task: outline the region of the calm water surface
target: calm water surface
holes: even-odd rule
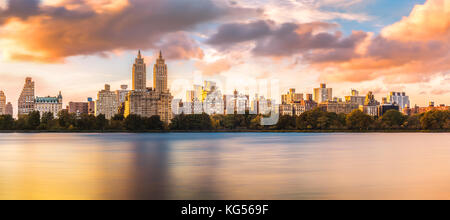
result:
[[[0,134],[0,199],[206,199],[450,199],[450,133],[413,133],[387,134],[383,133],[359,134],[234,133],[171,133],[167,134]]]

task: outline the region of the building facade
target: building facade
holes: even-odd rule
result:
[[[399,111],[403,111],[404,108],[410,108],[410,103],[409,96],[406,96],[405,92],[391,92],[387,98],[387,99],[391,104],[395,104],[399,106]]]
[[[322,84],[321,83],[320,88],[315,88],[314,91],[314,97],[313,97],[315,102],[317,103],[321,103],[329,101],[332,101],[333,96],[332,95],[332,88],[328,88],[327,89],[326,84]]]
[[[378,117],[382,117],[386,112],[390,110],[394,110],[398,111],[400,110],[399,105],[395,104],[382,104],[378,106]]]
[[[146,91],[146,66],[144,62],[144,60],[141,55],[141,54],[140,50],[138,53],[138,57],[136,58],[132,68],[132,90],[137,91]]]
[[[409,115],[420,114],[425,113],[431,111],[437,110],[442,111],[450,111],[450,106],[446,106],[445,104],[435,105],[435,103],[433,102],[429,102],[429,106],[425,107],[420,107],[416,105],[415,107],[411,108],[404,108],[403,111],[404,114]]]
[[[287,104],[298,103],[303,100],[303,94],[301,93],[296,93],[296,90],[293,88],[291,88],[287,94],[283,94],[282,97],[282,104]]]
[[[156,91],[156,92],[161,94],[169,92],[168,91],[168,71],[166,63],[165,65],[165,60],[162,55],[162,53],[160,50],[159,56],[154,65],[153,74],[153,87]]]
[[[9,103],[8,101],[8,103],[5,108],[5,115],[9,115],[13,116],[13,106],[10,101]]]
[[[352,90],[351,95],[352,96],[347,96],[346,95],[345,100],[347,103],[351,103],[360,105],[364,105],[364,104],[366,97],[364,96],[360,96],[358,91],[356,90]]]
[[[2,115],[6,114],[6,97],[3,91],[0,91],[0,115]]]
[[[35,84],[31,77],[27,77],[22,91],[19,98],[18,103],[18,115],[27,115],[31,112],[35,110]]]
[[[321,103],[319,104],[319,108],[320,108],[324,111],[333,112],[337,114],[348,114],[352,112],[353,110],[358,109],[359,109],[359,105],[354,103],[341,102],[331,101],[326,101],[328,102]]]
[[[105,119],[110,119],[115,115],[118,113],[118,108],[119,106],[117,96],[115,92],[111,91],[110,86],[111,85],[106,84],[104,90],[99,91],[97,97],[97,99],[95,103],[95,116],[99,116],[101,114],[105,115]]]
[[[360,110],[369,115],[373,117],[379,116],[378,115],[378,106],[380,103],[376,100],[374,95],[373,92],[369,92],[366,96],[364,100],[364,104],[362,105],[360,105]]]
[[[62,109],[63,102],[63,98],[61,92],[60,92],[58,96],[52,97],[49,96],[45,97],[36,97],[35,100],[35,110],[40,112],[41,116],[45,113],[52,113],[55,118],[56,118],[58,114]]]
[[[88,114],[91,115],[95,115],[95,110],[96,102],[92,99],[94,98],[88,97],[87,101],[88,103]]]
[[[89,103],[87,102],[69,102],[68,109],[69,113],[73,114],[77,114],[75,115],[79,116],[83,114],[89,114]]]
[[[125,102],[127,97],[128,93],[130,90],[128,90],[128,85],[121,85],[121,89],[116,91],[116,93],[119,105]]]
[[[159,116],[164,123],[169,124],[172,119],[172,110],[171,106],[173,98],[168,88],[168,70],[161,51],[154,67],[154,73],[153,82],[154,88],[147,88],[145,79],[146,77],[146,65],[142,57],[140,51],[133,67],[133,90],[128,93],[125,103],[124,116],[126,117],[131,114],[139,115],[144,117]]]

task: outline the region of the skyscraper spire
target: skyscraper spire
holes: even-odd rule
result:
[[[138,52],[138,59],[141,59],[142,58],[140,49]]]
[[[162,59],[162,51],[160,49],[159,55],[159,59]]]

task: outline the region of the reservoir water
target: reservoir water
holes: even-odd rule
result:
[[[63,134],[51,133],[19,134],[0,134],[0,199],[178,199],[182,200],[197,199],[255,199],[260,200],[275,199],[450,199],[450,133],[186,133],[140,134]]]

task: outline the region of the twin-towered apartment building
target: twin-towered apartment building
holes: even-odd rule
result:
[[[169,124],[173,117],[172,112],[171,105],[173,97],[168,88],[168,69],[162,54],[162,52],[160,52],[153,69],[153,87],[147,87],[147,70],[145,61],[140,51],[139,51],[132,68],[132,90],[126,90],[127,86],[121,86],[122,90],[112,91],[111,90],[109,85],[105,85],[105,89],[99,92],[95,104],[95,115],[104,114],[108,120],[118,113],[123,113],[124,117],[133,114],[145,117],[160,116],[161,121]]]
[[[266,114],[276,104],[270,99],[256,96],[255,101],[251,103],[249,95],[240,95],[236,90],[234,95],[222,95],[214,82],[206,81],[204,86],[194,86],[193,91],[187,91],[186,103],[176,99],[173,106],[173,97],[168,88],[168,69],[161,51],[153,67],[153,87],[147,87],[147,67],[141,52],[139,51],[132,68],[132,87],[130,91],[127,85],[122,85],[120,90],[112,91],[110,85],[106,84],[104,89],[98,92],[96,101],[89,97],[87,102],[69,102],[67,109],[69,113],[98,115],[103,114],[108,120],[121,113],[126,117],[132,114],[145,117],[158,116],[168,125],[173,117],[173,113],[177,114],[182,112],[188,114],[204,112],[214,114],[226,114],[238,112],[251,112],[257,114]],[[319,88],[315,88],[312,94],[297,93],[295,89],[290,89],[288,93],[282,95],[279,109],[280,115],[300,115],[317,107],[325,111],[349,114],[355,109],[359,109],[372,116],[381,116],[390,109],[398,110],[406,114],[412,114],[422,112],[428,109],[449,109],[445,105],[431,106],[424,108],[411,108],[409,97],[403,92],[391,92],[388,96],[383,98],[381,103],[376,100],[374,95],[371,91],[365,96],[361,96],[358,91],[352,90],[350,95],[344,99],[333,97],[333,88],[327,88],[326,84],[321,84]],[[18,115],[26,115],[33,111],[38,111],[42,114],[49,111],[56,117],[63,108],[63,98],[61,92],[56,96],[35,97],[35,83],[29,76],[26,80],[18,101]],[[11,103],[6,104],[6,98],[4,93],[0,90],[0,114],[13,114]],[[205,103],[210,97],[215,97],[214,103],[224,103],[220,105],[211,105],[214,107],[205,109]]]
[[[168,88],[168,70],[161,51],[154,67],[153,76],[153,87],[147,87],[146,76],[146,64],[140,50],[132,68],[132,90],[127,90],[127,85],[122,85],[120,90],[112,91],[110,85],[106,84],[104,89],[98,92],[96,101],[89,98],[87,102],[69,102],[67,109],[69,113],[73,113],[78,115],[85,114],[92,114],[97,116],[103,114],[109,120],[117,114],[121,113],[126,117],[131,114],[139,115],[144,117],[159,116],[163,122],[170,123],[172,116],[171,103],[173,98]],[[63,98],[61,92],[56,96],[38,97],[35,96],[35,83],[30,77],[26,77],[25,83],[18,101],[18,115],[26,115],[34,111],[38,111],[42,114],[50,111],[56,117],[63,108]],[[0,92],[0,115],[7,107],[3,92]]]

